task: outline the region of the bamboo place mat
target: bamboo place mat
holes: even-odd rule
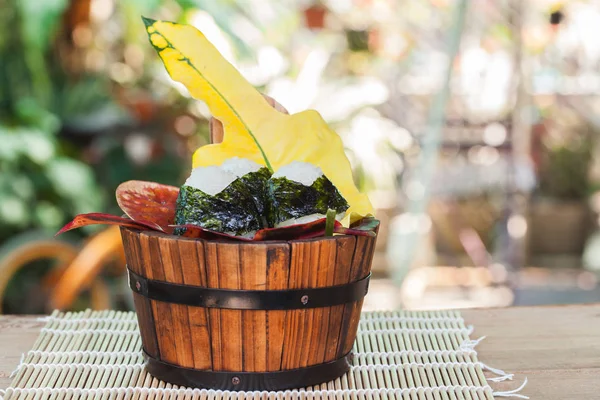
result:
[[[407,399],[414,400],[491,400],[495,397],[514,397],[527,398],[515,392],[494,392],[489,383],[512,379],[512,375],[490,367],[478,361],[475,347],[479,341],[470,339],[472,328],[466,326],[458,311],[409,312],[405,311],[363,313],[353,351],[354,357],[351,371],[335,381],[303,389],[278,392],[236,392],[182,388],[155,379],[144,370],[142,348],[135,312],[89,311],[61,313],[57,311],[45,318],[47,322],[33,348],[26,354],[15,372],[11,386],[2,393],[5,400],[26,399],[30,400],[47,399],[65,400],[76,399],[180,399],[225,400],[266,399],[290,400],[294,399],[351,400]],[[486,379],[484,370],[497,376]]]

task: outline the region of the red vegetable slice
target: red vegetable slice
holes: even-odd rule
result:
[[[324,236],[326,228],[326,218],[322,218],[314,221],[302,224],[298,224],[275,228],[268,228],[260,230],[256,233],[253,239],[254,241],[263,240],[296,240],[307,239]],[[342,225],[336,220],[334,224],[334,229]]]
[[[253,238],[254,241],[263,240],[296,240],[307,239],[324,236],[326,229],[326,218],[322,218],[305,224],[299,224],[276,228],[270,228],[259,230]],[[345,234],[359,236],[376,236],[375,229],[379,225],[379,221],[371,218],[365,218],[350,228],[344,227],[339,221],[335,220],[334,225],[333,233]]]
[[[184,233],[180,236],[187,238],[192,238],[208,240],[215,240],[222,239],[238,241],[252,241],[252,238],[246,238],[232,235],[203,228],[197,225],[189,224],[185,224],[181,225],[176,225],[171,228],[185,228]]]
[[[314,238],[324,236],[326,228],[326,218],[322,218],[308,223],[292,225],[276,228],[268,228],[257,231],[253,238],[246,238],[227,234],[206,229],[199,226],[190,224],[173,226],[176,228],[185,228],[185,232],[181,236],[188,238],[198,238],[208,240],[224,239],[238,241],[256,241],[279,240],[297,240]],[[356,224],[351,228],[345,228],[339,221],[335,221],[334,228],[335,233],[345,234],[359,236],[376,236],[374,231],[380,222],[371,218],[365,218],[362,223],[360,222]]]
[[[179,192],[179,188],[173,186],[165,185],[153,182],[132,180],[120,184],[116,191],[116,198],[119,206],[131,219],[136,221],[151,222],[157,225],[161,231],[172,234],[176,208],[176,202]]]
[[[303,224],[292,225],[278,228],[268,228],[257,231],[253,238],[248,238],[231,235],[206,229],[199,226],[190,224],[173,226],[176,228],[185,228],[185,232],[181,236],[189,238],[199,238],[207,240],[221,239],[225,239],[237,241],[256,241],[279,240],[288,240],[307,239],[317,237],[324,236],[326,223],[326,218]],[[341,225],[337,220],[336,227]]]
[[[58,235],[68,231],[89,225],[101,224],[108,225],[117,225],[146,230],[150,229],[153,230],[161,230],[159,226],[151,222],[145,221],[134,221],[128,218],[116,216],[115,215],[100,213],[90,213],[86,214],[81,214],[76,216],[72,221],[68,223],[55,234]]]

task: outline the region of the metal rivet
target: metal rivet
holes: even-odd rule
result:
[[[141,284],[139,281],[135,283],[137,284],[135,285],[137,290],[140,291],[141,289]]]
[[[308,295],[303,295],[301,298],[301,300],[302,304],[306,305],[308,303],[309,299]]]
[[[240,378],[236,376],[234,376],[231,381],[232,381],[233,386],[234,385],[238,385],[240,382]]]

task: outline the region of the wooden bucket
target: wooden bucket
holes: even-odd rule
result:
[[[129,284],[132,290],[146,359],[146,368],[153,376],[176,385],[227,390],[279,390],[309,386],[332,380],[348,372],[350,354],[356,335],[364,296],[367,290],[376,237],[341,236],[284,242],[235,243],[186,239],[155,232],[121,228],[128,266]]]

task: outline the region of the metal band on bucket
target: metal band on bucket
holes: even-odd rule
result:
[[[281,290],[240,290],[208,288],[148,279],[135,273],[128,268],[128,280],[130,288],[135,292],[147,298],[164,302],[209,308],[249,310],[285,310],[327,307],[349,303],[362,299],[367,293],[371,274],[357,281],[348,284],[317,288]]]
[[[155,359],[144,352],[144,357],[146,361],[146,370],[153,376],[159,379],[179,386],[226,390],[237,390],[252,391],[256,390],[267,391],[275,391],[296,388],[301,388],[333,380],[347,372],[350,368],[350,353],[334,361],[295,369],[270,372],[237,372],[202,370],[182,367]]]

